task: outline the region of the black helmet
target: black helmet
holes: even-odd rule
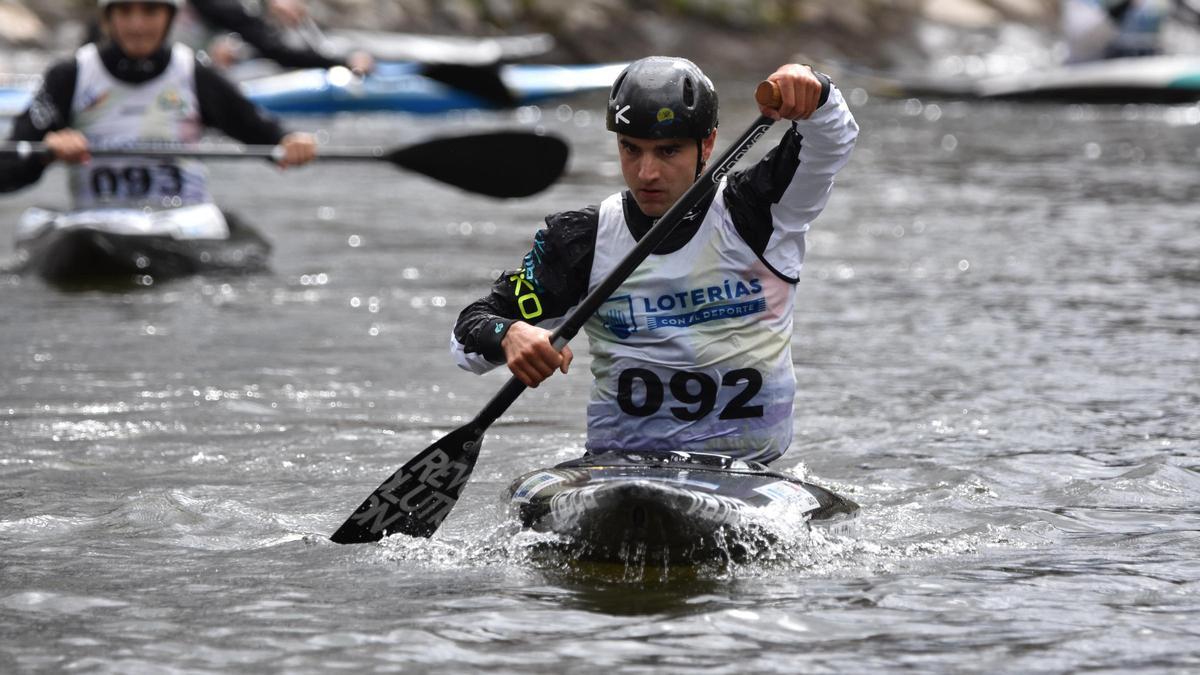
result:
[[[717,126],[717,96],[711,81],[693,62],[682,58],[652,56],[635,61],[625,68],[615,81],[610,92],[606,116],[606,126],[608,130],[634,137],[648,139],[681,138],[703,139],[708,137]]]

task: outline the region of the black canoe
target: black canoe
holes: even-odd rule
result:
[[[575,460],[520,476],[509,488],[510,503],[524,528],[560,535],[560,542],[551,546],[567,550],[574,559],[607,562],[654,562],[666,564],[691,564],[716,559],[741,559],[746,553],[745,541],[761,542],[780,526],[802,528],[816,522],[835,523],[855,517],[859,505],[826,489],[770,469],[761,463],[730,459],[719,455],[679,452],[653,453],[614,452]]]
[[[36,274],[51,283],[69,285],[100,283],[142,283],[212,272],[239,273],[257,272],[266,269],[271,247],[269,242],[255,230],[230,213],[223,216],[228,229],[219,236],[188,236],[177,231],[153,231],[139,232],[102,220],[43,218],[44,222],[23,222],[17,231],[15,272]]]

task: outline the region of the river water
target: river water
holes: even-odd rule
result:
[[[504,511],[503,489],[516,475],[581,453],[587,362],[525,394],[489,432],[473,479],[436,538],[339,547],[325,539],[376,485],[421,449],[474,415],[504,381],[456,370],[447,354],[448,332],[461,306],[483,293],[500,269],[515,266],[545,213],[595,202],[620,184],[598,97],[509,114],[295,119],[296,127],[323,131],[331,142],[397,145],[480,128],[541,126],[573,143],[569,176],[532,199],[498,203],[381,165],[316,165],[285,174],[257,162],[213,164],[213,187],[221,204],[257,225],[275,244],[272,273],[251,277],[185,279],[131,291],[64,292],[25,278],[0,281],[0,672],[874,672],[1194,672],[1200,668],[1200,236],[1195,214],[1200,108],[973,105],[951,102],[879,100],[848,91],[863,130],[858,148],[814,230],[801,288],[794,352],[799,381],[794,445],[777,466],[844,494],[863,506],[856,528],[843,533],[805,532],[757,562],[694,571],[600,570],[535,557]],[[26,205],[65,206],[63,174],[54,168],[36,188],[0,199],[0,221],[12,223]],[[726,138],[754,116],[737,97],[751,82],[722,81]]]

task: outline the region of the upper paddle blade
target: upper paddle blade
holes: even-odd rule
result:
[[[336,543],[345,544],[374,542],[397,532],[416,537],[430,537],[457,501],[462,488],[472,472],[477,459],[484,428],[473,422],[452,432],[409,461],[375,490],[330,538]]]
[[[561,176],[565,168],[569,152],[567,144],[560,138],[526,132],[507,131],[466,136],[436,139],[394,151],[385,158],[398,165],[472,192],[500,198],[527,197],[547,188]]]

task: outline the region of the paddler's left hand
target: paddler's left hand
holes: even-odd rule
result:
[[[346,60],[346,65],[356,76],[363,77],[372,72],[375,66],[375,61],[372,55],[364,51],[359,50],[349,54]]]
[[[775,120],[787,119],[791,120],[808,119],[819,106],[822,89],[822,83],[809,66],[798,64],[787,64],[778,68],[767,80],[774,83],[778,87],[781,97],[781,105],[777,110],[759,104],[760,113]]]
[[[305,164],[313,160],[317,154],[317,144],[314,136],[310,134],[301,132],[292,132],[283,137],[278,146],[282,151],[281,156],[277,161],[278,165],[283,168],[298,166]]]
[[[566,374],[573,359],[573,354],[569,346],[563,345],[561,352],[553,348],[551,340],[552,332],[519,320],[511,324],[501,344],[505,354],[506,362],[512,374],[528,387],[535,388],[557,370]]]

